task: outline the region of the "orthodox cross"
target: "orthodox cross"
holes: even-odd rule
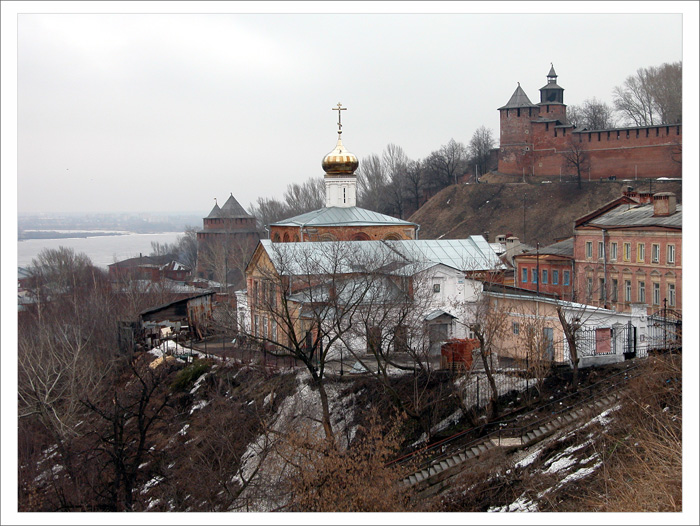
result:
[[[332,111],[338,111],[339,116],[338,119],[338,127],[339,127],[338,131],[339,137],[342,132],[341,115],[341,111],[346,110],[348,109],[341,106],[343,105],[339,102],[335,108],[332,108]]]

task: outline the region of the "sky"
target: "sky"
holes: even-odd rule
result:
[[[208,214],[216,197],[221,205],[231,192],[246,209],[260,197],[281,198],[288,184],[322,176],[321,159],[335,146],[338,115],[332,109],[341,101],[344,145],[361,160],[371,154],[380,154],[390,142],[402,147],[410,159],[422,159],[451,139],[467,144],[477,128],[485,125],[498,139],[499,107],[507,102],[519,83],[534,103],[553,63],[567,104],[579,104],[592,97],[612,103],[612,90],[638,69],[684,59],[683,32],[696,23],[683,16],[684,3],[666,2],[639,7],[639,3],[417,3],[277,3],[20,2],[14,26],[16,53],[16,204],[18,213],[95,212],[190,212]]]

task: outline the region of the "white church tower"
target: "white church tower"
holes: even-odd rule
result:
[[[337,107],[332,109],[338,112],[338,140],[335,148],[323,158],[322,165],[325,174],[324,178],[326,193],[326,207],[340,207],[344,208],[356,206],[356,197],[357,181],[354,173],[360,164],[357,157],[346,149],[341,140],[342,129],[341,118],[341,111],[346,110],[339,102]]]

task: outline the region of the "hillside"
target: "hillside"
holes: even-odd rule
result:
[[[638,181],[621,182],[617,181],[584,182],[580,191],[574,182],[559,182],[554,180],[550,183],[534,182],[501,182],[494,176],[491,183],[453,185],[444,189],[433,197],[408,219],[420,224],[420,239],[438,239],[463,238],[488,231],[491,242],[500,234],[511,234],[532,245],[538,242],[543,245],[552,244],[556,239],[572,235],[574,220],[620,196],[628,185],[638,190],[666,191],[675,193],[682,203],[682,181]],[[488,175],[483,180],[490,180]]]
[[[115,470],[129,479],[129,508],[138,511],[431,511],[436,512],[519,511],[681,511],[681,361],[679,355],[656,356],[582,371],[580,390],[573,394],[566,388],[571,371],[547,379],[539,396],[522,392],[503,399],[504,418],[522,423],[553,414],[561,408],[616,392],[620,403],[528,448],[519,450],[497,449],[461,472],[444,492],[431,498],[418,498],[397,488],[397,477],[405,475],[383,465],[387,461],[420,444],[420,430],[405,420],[392,432],[387,424],[374,428],[373,413],[385,424],[398,415],[385,390],[363,375],[329,379],[333,420],[341,443],[353,445],[346,451],[326,451],[317,426],[318,394],[308,383],[308,376],[302,369],[276,373],[258,364],[229,363],[222,359],[198,360],[189,366],[171,358],[166,362],[150,353],[139,356],[131,373],[125,374],[114,399],[104,401],[112,411],[90,416],[80,427],[75,452],[95,451],[81,465],[75,484],[67,476],[70,466],[54,445],[45,449],[34,464],[21,466],[20,511],[72,510],[99,511],[125,510],[121,485],[108,475]],[[458,431],[470,440],[483,435],[487,427],[452,417],[461,414],[453,403],[445,403],[445,388],[460,378],[447,374],[431,383],[430,392],[443,400],[437,420],[453,423],[432,437],[437,441]],[[113,420],[110,415],[130,390],[144,401],[140,385],[152,385],[147,406],[163,408],[159,415],[144,413],[155,426],[137,441],[136,418]],[[114,449],[113,422],[124,432],[122,447]],[[411,374],[394,378],[399,390],[410,386],[414,380]],[[92,449],[95,439],[107,448]],[[292,457],[306,459],[295,467]],[[121,469],[112,463],[118,453]]]

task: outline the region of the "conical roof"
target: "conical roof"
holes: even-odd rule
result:
[[[207,217],[208,218],[219,218],[221,210],[217,202]]]
[[[251,217],[237,201],[231,193],[229,198],[220,210],[220,215],[217,217],[226,218],[249,218]]]
[[[511,109],[527,107],[537,107],[530,100],[525,93],[518,82],[518,86],[513,94],[507,104],[499,108],[499,110],[506,109]]]
[[[551,68],[547,76],[548,77],[557,77],[557,75],[554,69],[553,65],[552,63]]]

